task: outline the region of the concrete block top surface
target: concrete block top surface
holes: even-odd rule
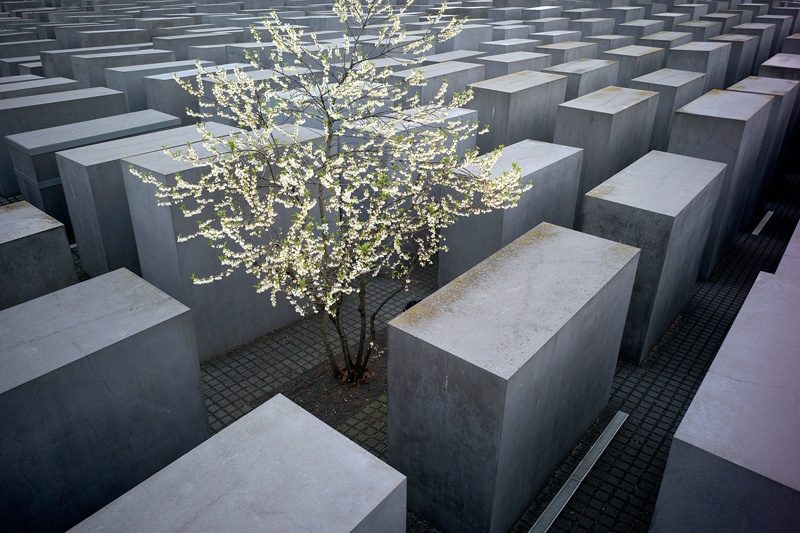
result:
[[[776,67],[796,69],[800,69],[800,55],[792,54],[778,53],[773,56],[762,64],[762,66]]]
[[[677,112],[741,121],[746,121],[755,115],[769,102],[772,97],[758,94],[736,92],[732,91],[712,90],[681,108]]]
[[[190,310],[185,306],[124,268],[24,303],[0,312],[0,395],[37,377],[69,364],[85,356]]]
[[[631,45],[609,50],[603,53],[613,55],[639,57],[654,53],[663,53],[663,48],[637,45]]]
[[[614,114],[629,108],[651,98],[658,97],[658,92],[630,89],[614,86],[610,86],[578,98],[560,104],[560,106],[568,107],[606,114]]]
[[[633,81],[673,87],[680,87],[697,79],[706,77],[704,73],[670,69],[665,68],[636,78]]]
[[[719,42],[747,42],[753,40],[758,39],[758,37],[753,35],[731,34],[724,34],[712,38],[708,41]]]
[[[582,151],[582,149],[568,146],[550,143],[527,139],[504,147],[498,160],[492,169],[492,174],[497,175],[511,169],[514,162],[522,168],[523,176],[530,172],[537,171]]]
[[[797,377],[800,373],[800,360],[797,349],[800,344],[800,330],[797,326],[797,318],[800,314],[800,288],[795,279],[761,272],[754,284],[677,431],[674,437],[800,492],[800,462],[797,457],[800,428],[798,421],[798,398]]]
[[[555,81],[565,77],[555,74],[551,74],[534,71],[520,71],[514,73],[471,84],[470,87],[508,93],[513,93]]]
[[[279,394],[102,509],[70,531],[83,532],[104,530],[125,531],[274,531],[278,532],[313,531],[353,531],[389,494],[398,489],[405,491],[405,477],[283,396]]]
[[[659,151],[652,151],[588,192],[588,196],[669,216],[675,217],[716,177],[726,169],[726,164]]]
[[[630,261],[638,260],[639,249],[546,223],[542,223],[437,291],[421,302],[391,321],[390,325],[502,378],[509,379],[533,356]]]
[[[0,244],[4,244],[37,233],[50,230],[64,225],[63,224],[27,202],[23,201],[0,207]]]
[[[96,87],[97,88],[80,89],[37,95],[33,95],[19,98],[15,98],[4,100],[0,100],[0,112],[10,109],[29,107],[48,104],[60,104],[69,105],[69,101],[118,94],[122,94],[118,91],[102,87]]]
[[[183,144],[190,139],[198,140],[197,126],[191,125],[132,137],[125,139],[120,139],[58,152],[59,155],[85,166],[89,166],[119,159],[147,152],[159,151],[164,145],[173,146]],[[216,135],[227,135],[234,127],[208,121],[206,125],[207,129]]]
[[[38,130],[7,136],[6,142],[28,155],[33,156],[44,153],[53,152],[104,140],[111,134],[123,130],[127,136],[152,130],[153,124],[160,124],[166,127],[176,127],[180,125],[180,119],[164,113],[153,110],[146,110],[137,112],[115,115],[98,119]]]
[[[727,43],[703,41],[692,41],[692,42],[681,45],[674,48],[670,51],[693,51],[708,52],[731,46]]]
[[[575,74],[582,74],[619,62],[611,60],[594,59],[584,58],[546,68],[548,72],[557,72]]]
[[[750,76],[729,87],[728,90],[733,91],[751,92],[779,96],[784,96],[789,94],[797,88],[800,82],[791,80],[754,76]]]

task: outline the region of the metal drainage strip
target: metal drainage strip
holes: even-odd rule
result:
[[[590,471],[617,433],[629,415],[619,410],[597,440],[592,446],[571,475],[547,507],[530,529],[529,533],[544,533],[550,528],[577,490]]]

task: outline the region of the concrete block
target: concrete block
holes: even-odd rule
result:
[[[454,61],[443,62],[417,68],[428,82],[426,86],[418,88],[410,88],[409,94],[416,90],[420,97],[420,104],[427,104],[434,98],[445,81],[449,84],[445,97],[450,98],[454,93],[465,90],[468,85],[482,81],[484,77],[484,65]],[[406,78],[412,74],[411,68],[390,74],[389,83],[403,83]]]
[[[800,279],[800,224],[795,229],[786,248],[775,273],[783,278],[796,280]]]
[[[195,126],[178,128],[57,152],[56,157],[70,216],[81,253],[82,267],[92,277],[124,267],[137,274],[141,273],[130,214],[119,161],[127,157],[150,152],[161,152],[165,146],[170,147],[184,146],[188,142],[198,142],[201,138]],[[208,123],[213,134],[223,135],[231,131],[231,127],[212,123]]]
[[[603,13],[602,9],[590,8],[574,8],[576,9],[564,10],[562,12],[562,16],[568,17],[570,21],[571,20],[577,20],[589,18],[599,18]]]
[[[782,15],[765,15],[756,17],[753,21],[755,23],[776,24],[776,28],[774,33],[773,40],[770,50],[770,57],[781,51],[781,47],[790,34],[792,20],[790,16]],[[797,53],[795,52],[787,52],[790,53]]]
[[[780,152],[785,140],[793,110],[797,106],[800,82],[773,78],[749,77],[728,88],[731,91],[760,94],[774,97],[763,145],[756,166],[757,171],[748,194],[743,213],[740,229],[747,229],[765,197],[770,185]]]
[[[597,46],[595,43],[583,42],[568,41],[547,45],[543,45],[535,47],[535,52],[547,54],[552,56],[551,65],[556,65],[584,58],[592,59],[596,58],[597,52]]]
[[[728,60],[730,56],[731,44],[723,42],[693,42],[670,49],[666,61],[666,67],[670,69],[706,73],[704,93],[714,89],[723,89],[725,85],[725,78],[728,67]]]
[[[536,45],[541,43],[533,39],[521,38],[516,39],[509,39],[480,43],[480,50],[490,55],[494,55],[515,52],[533,52]]]
[[[786,54],[792,54],[796,55],[800,53],[800,34],[793,34],[795,35],[788,36],[784,42],[781,49],[781,53]]]
[[[540,71],[551,65],[551,56],[547,54],[528,52],[514,52],[512,53],[478,57],[473,60],[473,62],[484,65],[485,78],[487,81],[492,79],[522,71]]]
[[[709,10],[709,5],[704,3],[682,3],[684,4],[675,3],[671,9],[674,12],[684,13],[689,15],[691,21],[699,20],[702,15],[708,14]]]
[[[598,45],[597,54],[600,55],[607,50],[619,48],[636,44],[636,38],[628,35],[618,35],[610,34],[608,35],[604,35],[588,36],[583,39],[586,42],[591,42]]]
[[[78,88],[78,82],[71,79],[56,77],[58,78],[43,78],[15,83],[5,83],[0,86],[0,100],[34,95],[73,90]]]
[[[734,26],[740,25],[741,15],[737,13],[709,13],[711,14],[702,15],[699,20],[717,22],[722,23],[721,32],[723,34],[731,33]]]
[[[448,251],[439,255],[438,282],[440,288],[445,285],[542,222],[547,222],[564,227],[571,227],[573,222],[581,171],[582,149],[530,140],[525,140],[504,147],[501,157],[492,169],[497,174],[510,169],[512,162],[521,166],[523,182],[532,184],[532,189],[522,195],[516,207],[459,219],[455,224],[447,228],[443,232]]]
[[[390,322],[388,329],[389,369],[388,462],[408,476],[408,509],[446,531],[507,531],[602,410],[608,398],[639,250],[546,223],[541,224]]]
[[[577,31],[561,30],[556,31],[540,32],[529,33],[529,39],[541,41],[538,44],[546,45],[568,41],[581,41],[581,33]]]
[[[180,61],[190,59],[188,52],[188,46],[219,44],[232,44],[236,42],[235,36],[226,32],[216,32],[214,33],[203,33],[192,35],[181,35],[175,36],[153,37],[153,43],[154,47],[159,49],[172,51],[175,55],[174,60]]]
[[[800,313],[800,287],[795,280],[761,272],[756,280],[676,432],[670,451],[651,526],[653,533],[676,531],[763,531],[788,532],[800,530],[800,465],[796,458],[796,443],[800,437],[796,405],[796,377],[800,371],[800,360],[797,356],[800,334],[796,320]]]
[[[664,29],[664,22],[660,20],[641,19],[618,25],[615,31],[620,34],[633,36],[637,39],[640,39],[646,36],[663,31]]]
[[[569,101],[609,86],[617,85],[619,72],[619,62],[606,60],[592,59],[581,59],[547,68],[543,71],[567,77],[567,85],[565,101]]]
[[[0,312],[0,430],[8,437],[0,440],[0,515],[9,530],[64,531],[207,439],[209,431],[189,309],[126,270],[119,270]]]
[[[406,477],[372,455],[283,396],[277,395],[268,401],[73,528],[70,533],[90,532],[108,528],[127,532],[152,531],[175,532],[188,528],[196,531],[234,528],[240,531],[259,531],[406,532]]]
[[[122,114],[89,121],[80,122],[7,136],[6,141],[22,195],[28,202],[65,224],[69,236],[73,234],[71,223],[56,160],[55,152],[86,145],[140,134],[178,126],[180,119],[155,111],[145,111]]]
[[[647,153],[659,99],[658,93],[647,91],[635,90],[611,86],[559,105],[553,142],[584,149],[583,164],[576,214],[576,219],[580,212],[582,199],[584,194]]]
[[[69,58],[72,64],[73,75],[79,83],[81,88],[97,87],[106,86],[106,80],[105,69],[109,68],[165,62],[175,60],[174,52],[163,50],[146,49],[144,50],[81,55],[73,55]]]
[[[620,350],[620,358],[635,364],[641,363],[691,298],[712,219],[722,184],[725,164],[656,151],[652,151],[586,194],[583,203],[581,231],[593,235],[639,248],[641,252]]]
[[[690,21],[677,24],[673,29],[676,31],[693,33],[692,41],[706,41],[711,38],[721,34],[722,24],[719,22],[695,20],[690,20]]]
[[[477,110],[479,122],[489,126],[489,132],[478,137],[477,146],[483,151],[493,150],[501,145],[509,145],[525,139],[531,139],[551,142],[555,126],[556,112],[560,103],[564,102],[568,78],[559,75],[532,71],[522,71],[469,85],[473,91],[473,99],[467,104],[467,108]]]
[[[742,24],[734,27],[732,33],[757,36],[759,39],[758,51],[756,57],[756,66],[751,74],[755,75],[757,72],[757,66],[761,64],[771,57],[770,52],[776,28],[775,24],[768,24],[750,23],[748,24]]]
[[[65,49],[78,48],[80,47],[85,48],[85,46],[81,46],[78,33],[83,31],[123,29],[123,26],[119,24],[108,24],[90,23],[82,24],[77,23],[73,24],[65,24],[54,29],[55,38],[58,42],[57,48]]]
[[[150,43],[138,43],[140,44],[84,48],[78,48],[44,51],[40,55],[43,65],[45,76],[50,77],[58,77],[73,78],[72,64],[69,58],[74,55],[113,52],[116,51],[121,52],[148,49],[153,47]]]
[[[663,48],[634,45],[606,51],[601,55],[601,59],[618,61],[620,65],[618,84],[623,87],[628,87],[630,80],[658,70],[663,66],[666,53]]]
[[[747,77],[754,67],[758,48],[758,38],[754,36],[735,34],[725,34],[709,39],[709,42],[714,43],[721,42],[730,44],[731,47],[727,70],[725,76],[725,88],[734,83]]]
[[[621,6],[619,7],[611,7],[603,10],[603,16],[609,18],[613,18],[617,27],[622,24],[629,22],[643,19],[645,15],[644,8],[640,6]]]
[[[692,41],[692,34],[687,32],[662,31],[649,35],[638,40],[638,44],[642,46],[657,47],[663,48],[667,50],[686,44]]]
[[[442,43],[437,41],[435,51],[438,53],[448,52],[456,50],[479,50],[480,43],[492,40],[492,26],[481,24],[465,24],[462,28],[461,33],[449,40]]]
[[[59,222],[33,206],[23,201],[0,207],[0,270],[3,274],[0,278],[0,311],[72,285],[78,281],[64,226]]]
[[[770,15],[791,16],[793,20],[793,22],[789,33],[792,34],[800,32],[800,7],[790,6],[774,6],[774,4],[770,10]]]
[[[107,87],[124,92],[129,111],[141,111],[147,109],[147,101],[144,86],[143,78],[152,75],[183,71],[197,66],[198,61],[192,60],[156,63],[109,68],[105,70],[105,83]],[[200,60],[199,65],[208,68],[213,64],[208,61]]]
[[[50,39],[39,39],[35,40],[0,43],[0,58],[5,58],[38,55],[41,51],[51,50],[59,48],[58,41]]]
[[[760,65],[758,72],[759,77],[769,77],[796,81],[800,81],[800,55],[780,53],[772,57]]]
[[[676,29],[679,24],[690,21],[689,15],[685,13],[663,12],[651,16],[652,19],[664,21],[664,31],[680,31],[682,30]]]
[[[614,19],[610,18],[587,18],[585,19],[570,20],[568,26],[568,30],[580,31],[583,36],[605,35],[614,33],[615,23]]]
[[[82,31],[78,32],[78,47],[84,48],[89,47],[126,44],[133,44],[150,42],[150,37],[146,30],[136,29],[108,29],[104,30]]]
[[[12,134],[55,126],[118,114],[126,112],[123,93],[104,88],[74,90],[9,99],[0,101],[0,139]],[[0,194],[6,197],[16,196],[20,193],[9,152],[4,143],[0,147]]]
[[[143,277],[192,309],[200,360],[205,360],[300,318],[292,307],[282,298],[278,298],[278,305],[273,308],[269,294],[258,293],[254,290],[255,278],[242,270],[213,283],[197,285],[193,281],[192,276],[205,277],[221,271],[217,251],[200,238],[178,243],[178,236],[188,234],[197,228],[196,221],[185,217],[180,206],[158,206],[155,196],[155,187],[144,183],[130,172],[131,166],[166,182],[174,182],[177,172],[185,180],[199,179],[203,169],[193,167],[159,151],[126,158],[118,165],[124,176],[124,184],[130,210],[130,218]]]
[[[675,111],[698,98],[704,93],[705,79],[705,74],[687,71],[667,69],[663,69],[631,80],[630,85],[631,89],[659,92],[658,106],[650,142],[650,149],[663,151],[668,148],[671,125]]]
[[[756,165],[768,122],[772,97],[762,95],[713,90],[676,111],[673,121],[668,152],[720,162],[728,165],[707,244],[701,262],[699,276],[707,280],[735,241],[748,191],[756,171]]]
[[[571,29],[569,26],[570,19],[563,17],[549,17],[541,19],[526,21],[526,25],[530,26],[535,32],[539,32]]]

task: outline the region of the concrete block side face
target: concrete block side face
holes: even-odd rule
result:
[[[542,222],[547,222],[571,229],[574,216],[582,166],[583,150],[575,150],[558,160],[544,166],[533,165],[536,170],[529,176],[533,187],[521,197],[516,207],[505,211],[501,245],[505,246]],[[560,150],[563,154],[563,146],[544,144],[543,149],[552,146],[553,151]]]
[[[388,383],[389,411],[387,426],[388,444],[387,454],[389,464],[408,477],[408,508],[446,530],[459,531],[486,531],[490,527],[505,396],[505,381],[415,337],[412,333],[390,325],[388,329]]]
[[[120,161],[136,244],[143,278],[152,284],[179,301],[184,302],[188,301],[184,290],[184,281],[181,270],[170,267],[178,264],[177,245],[171,211],[168,206],[159,206],[156,197],[156,187],[145,183],[131,172],[131,168],[147,172],[141,167],[134,166],[126,160]]]
[[[496,210],[491,212],[462,218],[442,231],[448,250],[440,255],[438,269],[438,286],[442,287],[478,263],[498,250],[502,245],[503,220],[504,212]]]
[[[724,179],[724,168],[708,184],[675,220],[655,297],[650,325],[644,340],[643,353],[644,357],[652,349],[675,318],[691,298],[699,270],[704,247],[707,241],[719,196]]]
[[[64,531],[136,485],[208,438],[209,432],[189,310],[182,314],[81,358],[72,363],[8,391],[0,397],[0,424],[4,435],[15,436],[0,442],[0,454],[6,459],[0,465],[0,511],[5,525],[18,530]]]
[[[676,438],[672,444],[651,523],[651,532],[656,533],[670,533],[676,531],[767,531],[790,533],[800,530],[800,516],[796,511],[800,506],[800,495],[797,491],[729,462],[722,458]]]
[[[605,200],[592,195],[585,195],[582,213],[582,232],[641,248],[639,263],[628,309],[620,350],[620,358],[638,365],[647,353],[643,349],[646,336],[654,309],[653,305],[661,275],[661,268],[664,262],[674,219],[668,216]]]
[[[92,277],[109,271],[105,255],[104,246],[96,211],[92,208],[96,203],[86,167],[71,159],[68,153],[57,152],[56,157],[66,202],[76,241],[80,247],[82,268]]]
[[[598,176],[607,175],[609,165],[607,156],[609,149],[609,134],[612,123],[612,116],[561,105],[558,109],[553,143],[576,147],[583,149],[583,164],[580,187],[578,193],[578,202],[581,202],[580,196],[592,188],[588,185],[599,180]]]
[[[407,479],[404,478],[402,482],[360,522],[357,526],[352,529],[353,533],[371,533],[376,531],[391,533],[404,533],[406,530],[407,508]]]
[[[22,238],[0,244],[0,306],[0,310],[7,309],[21,303],[56,291],[77,283],[78,279],[73,262],[64,226],[60,225],[48,230],[34,233]]]
[[[628,305],[637,267],[637,258],[632,258],[596,295],[533,357],[509,380],[505,411],[492,530],[508,531],[532,499],[605,407],[609,397]]]

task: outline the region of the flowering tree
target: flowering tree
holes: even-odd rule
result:
[[[401,84],[390,83],[391,70],[378,68],[378,63],[393,58],[407,69],[419,64],[434,42],[449,39],[460,31],[461,21],[444,22],[444,8],[431,18],[428,32],[406,35],[402,22],[409,6],[397,8],[387,0],[336,0],[333,9],[345,29],[341,41],[323,43],[280,21],[275,13],[263,21],[269,36],[271,76],[254,77],[238,69],[231,75],[200,70],[196,83],[183,85],[200,99],[203,118],[221,117],[235,123],[241,130],[225,138],[213,136],[200,124],[204,149],[189,148],[173,155],[204,169],[202,179],[165,184],[146,174],[139,177],[158,186],[158,196],[163,204],[177,203],[198,222],[197,231],[180,239],[203,237],[219,251],[222,268],[218,276],[194,280],[199,283],[211,282],[242,267],[257,278],[257,290],[284,294],[299,312],[320,313],[323,344],[333,373],[350,381],[359,381],[376,349],[376,316],[390,298],[407,288],[413,268],[428,263],[443,246],[440,231],[459,217],[514,205],[522,191],[519,168],[494,176],[489,173],[500,152],[479,158],[476,151],[459,148],[476,134],[477,123],[449,120],[454,109],[463,105],[472,97],[468,91],[448,98],[446,83],[431,101],[421,102],[418,93],[426,81],[417,69]],[[358,339],[349,339],[341,322],[343,304],[352,294],[357,298],[360,326]],[[390,297],[374,303],[366,297],[371,281],[381,273],[398,281]],[[213,81],[210,95],[201,78]]]

